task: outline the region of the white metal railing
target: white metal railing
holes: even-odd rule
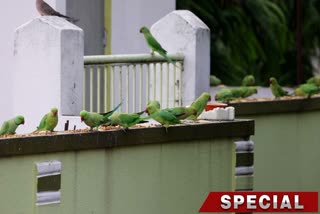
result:
[[[181,105],[182,97],[182,77],[184,56],[180,54],[173,54],[167,55],[175,62],[175,66],[167,62],[162,56],[147,54],[133,54],[129,55],[114,55],[84,56],[84,75],[83,108],[89,111],[104,112],[111,110],[115,106],[122,101],[123,103],[121,111],[126,112],[137,112],[145,109],[146,103],[150,100],[159,100],[163,108],[177,106]]]

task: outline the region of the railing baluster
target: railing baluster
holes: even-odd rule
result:
[[[178,78],[180,78],[179,85],[179,106],[183,105],[182,104],[181,101],[182,103],[182,65],[180,62],[179,65],[180,69],[179,67],[179,73],[180,77]]]
[[[129,96],[130,98],[129,93],[129,65],[126,65],[126,111],[128,114],[129,110]]]
[[[102,112],[100,111],[101,97],[101,89],[100,85],[101,77],[101,68],[99,65],[97,68],[97,112]]]
[[[166,67],[167,81],[166,89],[167,91],[167,108],[169,108],[169,94],[170,88],[169,79],[170,81],[169,76],[170,72],[169,71],[170,68],[169,63],[166,63]]]
[[[147,103],[150,99],[150,65],[147,65],[146,73],[147,79],[146,77],[147,81],[147,85],[146,87],[147,91],[146,89],[147,93],[146,95]]]
[[[86,98],[87,100],[86,95],[86,90],[87,92],[86,84],[86,75],[87,71],[86,73],[87,66],[84,67],[84,71],[83,78],[84,76],[83,81],[83,102],[82,109],[85,110],[86,110]]]
[[[160,78],[159,76],[160,80],[160,88],[159,86],[160,94],[160,101],[158,102],[162,103],[163,99],[162,101],[162,97],[163,85],[162,86],[163,80],[162,82],[163,77],[162,72],[163,74],[163,63],[160,63],[160,67],[159,74]]]
[[[89,111],[93,112],[91,111],[93,111],[93,71],[94,71],[93,67],[94,66],[90,67],[90,80],[89,78],[90,84],[90,107]]]
[[[119,89],[120,97],[120,101],[122,101],[123,97],[122,99],[123,95],[122,97],[123,94],[122,89],[122,65],[120,65],[119,68],[120,69],[119,72]]]
[[[133,99],[133,112],[136,112],[136,101],[137,97],[136,82],[136,64],[134,64],[133,67],[133,97],[132,95]]]
[[[145,102],[152,99],[159,100],[163,108],[167,108],[182,104],[182,70],[183,58],[179,56],[173,56],[174,60],[178,66],[173,66],[159,57],[151,58],[147,55],[140,57],[134,56],[111,56],[85,57],[83,88],[83,99],[82,108],[91,111],[106,112],[113,108],[118,100],[126,102],[126,105],[121,107],[121,110],[128,112],[135,112],[144,108]],[[144,68],[143,62],[146,64],[146,68]],[[123,87],[126,83],[126,88]],[[140,70],[138,75],[139,68]]]
[[[110,106],[111,108],[109,109],[113,109],[114,107],[114,74],[115,66],[113,65],[111,65],[110,74]]]
[[[177,106],[176,105],[177,100],[176,95],[177,91],[176,93],[176,89],[179,83],[178,83],[176,75],[176,66],[173,66],[173,77],[174,83],[173,87],[174,85],[173,90],[174,88],[173,97],[173,107]]]
[[[154,86],[153,90],[154,88],[153,93],[153,100],[156,100],[156,63],[153,63],[153,88]]]
[[[142,92],[143,76],[142,77],[143,70],[143,66],[144,65],[140,64],[140,70],[139,75],[140,73],[140,78],[139,93],[139,100],[140,98],[139,103],[139,112],[142,108]],[[147,89],[146,91],[148,91]]]
[[[108,111],[107,106],[107,102],[108,104],[107,100],[108,96],[107,95],[107,90],[108,92],[107,87],[108,86],[107,82],[108,78],[107,80],[108,71],[107,73],[108,69],[108,65],[104,65],[104,109],[103,107],[105,113],[106,112]]]

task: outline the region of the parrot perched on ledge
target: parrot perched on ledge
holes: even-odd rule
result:
[[[141,111],[143,112],[135,113],[130,113],[132,114],[124,113],[115,113],[110,116],[109,121],[105,124],[108,125],[119,125],[126,129],[137,124],[146,120],[150,118],[151,117],[141,117],[141,113],[142,114],[146,111]]]
[[[112,110],[108,112],[103,114],[92,112],[88,112],[84,110],[80,112],[81,121],[85,123],[86,125],[90,127],[90,130],[93,130],[93,128],[98,127],[103,124],[109,121],[109,117],[123,104],[121,103]]]
[[[40,122],[39,126],[38,126],[36,131],[48,131],[53,132],[55,127],[57,126],[58,122],[58,109],[56,108],[52,108],[50,112],[45,115]]]
[[[160,108],[158,108],[160,105],[158,101],[151,101],[150,103],[149,101],[145,111],[150,117],[151,118],[155,120],[161,124],[166,127],[166,126],[178,124],[180,123],[180,120],[175,116],[171,113],[165,110],[160,110]]]
[[[294,94],[298,96],[307,96],[309,98],[313,95],[319,93],[320,91],[317,85],[308,83],[304,84],[303,84],[299,86],[299,87],[294,90]]]
[[[255,77],[252,75],[248,75],[244,77],[242,81],[242,86],[254,86],[255,84]]]
[[[273,77],[272,76],[269,80],[271,90],[273,95],[277,98],[288,95],[288,91],[286,91],[278,84],[277,80]]]
[[[318,88],[320,85],[320,77],[319,76],[317,77],[312,77],[307,80],[307,83],[310,84],[315,84]]]
[[[205,92],[204,92],[189,106],[193,108],[196,110],[196,114],[194,114],[188,117],[187,119],[197,119],[200,114],[202,113],[206,106],[209,101],[211,101],[211,95],[209,93]]]
[[[25,123],[24,117],[21,115],[19,115],[9,120],[4,122],[1,127],[0,131],[0,135],[9,134],[15,134],[15,132],[18,126]]]

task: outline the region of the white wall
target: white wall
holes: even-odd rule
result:
[[[124,54],[137,53],[150,52],[150,50],[147,46],[144,40],[143,35],[139,31],[142,26],[146,26],[150,28],[152,24],[153,24],[161,18],[175,9],[175,0],[160,0],[162,1],[154,0],[112,0],[112,40],[111,44],[112,50],[112,54]]]
[[[34,17],[38,16],[35,6],[35,0],[10,0],[6,1],[2,1],[0,9],[0,24],[1,28],[0,39],[0,58],[1,62],[0,77],[0,89],[1,93],[0,106],[0,126],[3,121],[13,117],[12,112],[12,96],[10,88],[12,83],[12,72],[14,63],[13,54],[14,47],[13,43],[14,39],[14,30],[21,25],[25,23]],[[56,0],[47,0],[47,2],[53,6],[55,6]],[[28,87],[27,84],[20,87],[22,91],[24,87]]]

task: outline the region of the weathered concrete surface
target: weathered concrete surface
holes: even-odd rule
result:
[[[81,29],[62,18],[50,16],[36,18],[18,28],[15,32],[14,50],[15,62],[15,66],[12,83],[13,87],[12,93],[13,99],[13,114],[21,114],[25,116],[27,125],[18,130],[29,132],[35,129],[44,114],[48,112],[53,107],[59,108],[59,116],[64,115],[78,115],[82,108],[83,74],[83,32]]]
[[[192,12],[185,10],[176,10],[167,15],[154,24],[151,28],[152,33],[163,47],[165,49],[170,53],[183,53],[185,57],[182,84],[182,105],[188,105],[194,101],[201,93],[209,91],[210,61],[210,29],[197,17]]]

